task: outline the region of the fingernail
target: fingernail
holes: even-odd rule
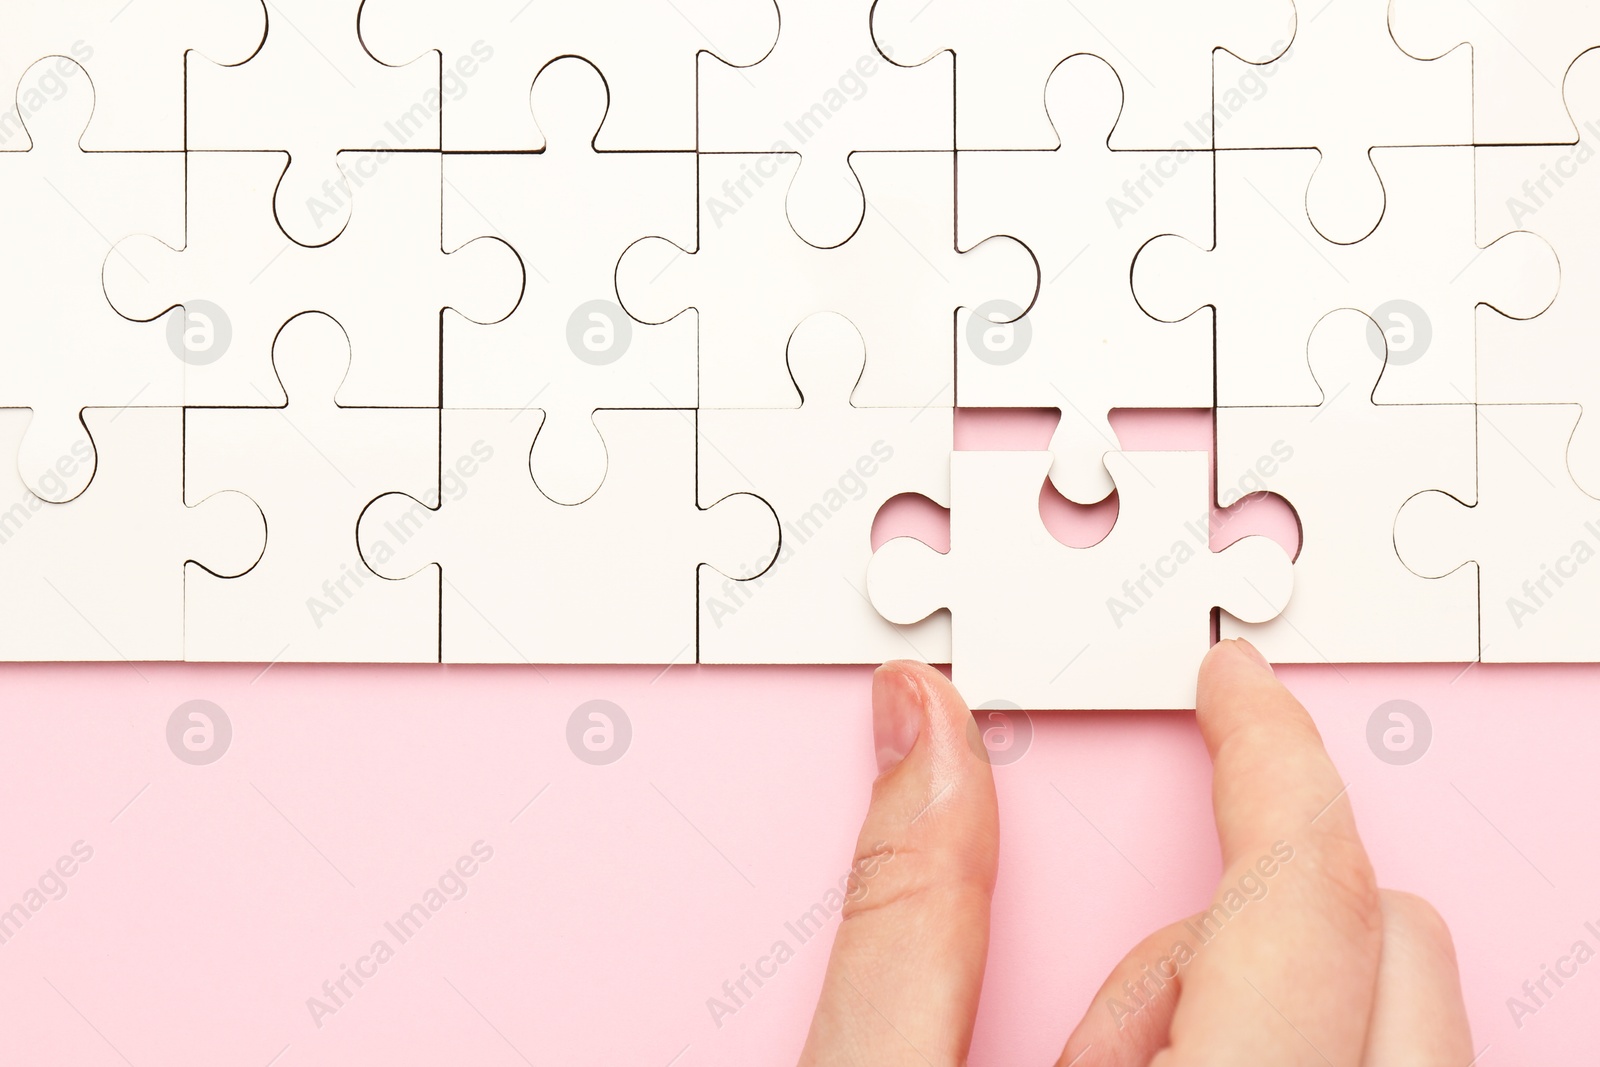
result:
[[[1234,644],[1249,658],[1271,673],[1273,668],[1267,659],[1255,646],[1245,639],[1234,639]]]
[[[878,771],[880,775],[899,765],[911,750],[920,734],[924,715],[920,687],[902,671],[891,668],[881,668],[873,678],[873,730]]]

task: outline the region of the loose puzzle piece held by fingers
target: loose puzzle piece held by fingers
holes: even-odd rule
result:
[[[974,708],[994,701],[1023,709],[1157,709],[1193,707],[1196,667],[1209,646],[1211,610],[1219,606],[1246,622],[1265,623],[1289,603],[1291,564],[1283,549],[1262,537],[1249,537],[1219,552],[1210,551],[1207,456],[1203,453],[1111,453],[1106,460],[1120,495],[1116,527],[1099,545],[1075,550],[1055,540],[1041,520],[1038,500],[1051,461],[1048,453],[962,452],[953,456],[951,549],[944,555],[909,537],[890,541],[873,559],[867,580],[874,605],[890,620],[907,625],[946,607],[953,617],[953,679]]]

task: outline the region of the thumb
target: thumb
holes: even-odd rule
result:
[[[843,910],[819,1004],[800,1061],[802,1067],[868,1062],[876,1067],[952,1067],[966,1062],[987,957],[990,907],[998,858],[998,815],[991,771],[966,705],[949,681],[929,666],[902,662],[885,665],[873,678],[873,723],[880,770],[856,850],[849,900]]]

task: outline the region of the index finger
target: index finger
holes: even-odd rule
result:
[[[1382,953],[1382,912],[1376,881],[1341,780],[1308,713],[1248,643],[1227,640],[1211,650],[1200,672],[1196,717],[1214,764],[1213,802],[1225,873],[1211,907],[1188,925],[1192,958],[1182,975],[1183,994],[1172,1023],[1171,1054],[1179,1062],[1261,1062],[1359,1067]]]

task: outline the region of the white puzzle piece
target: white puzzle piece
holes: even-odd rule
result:
[[[85,71],[74,66],[75,74],[62,82],[62,97],[25,119],[33,144],[27,152],[0,154],[0,193],[13,208],[7,221],[8,254],[0,259],[0,351],[0,405],[32,408],[33,418],[14,453],[0,458],[0,465],[15,470],[33,494],[55,502],[71,500],[87,488],[95,469],[95,447],[80,416],[86,406],[182,404],[185,364],[169,346],[162,323],[130,323],[105,303],[101,280],[110,239],[140,231],[177,241],[183,229],[184,159],[180,153],[85,152],[77,145],[94,109],[95,92]],[[23,73],[24,87],[57,67],[48,58]]]
[[[1438,59],[1466,42],[1471,48],[1474,89],[1474,144],[1521,144],[1570,142],[1574,136],[1574,116],[1584,123],[1597,117],[1592,113],[1570,116],[1562,97],[1562,86],[1579,54],[1600,44],[1600,6],[1588,3],[1564,3],[1551,0],[1395,0],[1391,12],[1391,28],[1400,47],[1420,59]]]
[[[1333,242],[1350,243],[1366,237],[1384,216],[1386,181],[1368,157],[1374,147],[1472,144],[1471,57],[1463,51],[1426,63],[1402,52],[1389,32],[1388,13],[1392,0],[1326,0],[1315,5],[1300,4],[1293,43],[1282,56],[1262,66],[1226,52],[1217,55],[1213,82],[1220,97],[1242,85],[1262,85],[1259,94],[1218,115],[1216,145],[1220,149],[1316,148],[1323,154],[1306,192],[1306,210],[1317,231]]]
[[[292,239],[306,245],[324,244],[340,233],[361,175],[350,173],[346,150],[407,151],[438,149],[442,99],[438,61],[420,61],[403,67],[383,65],[364,49],[356,24],[363,0],[272,0],[267,6],[267,32],[261,47],[243,63],[225,67],[199,56],[189,56],[187,80],[187,146],[192,150],[286,151],[292,158],[273,199],[279,224]]]
[[[476,239],[449,253],[441,247],[441,159],[440,155],[357,153],[344,157],[344,167],[362,180],[349,224],[335,242],[307,248],[287,239],[273,220],[270,195],[285,158],[277,153],[196,153],[189,157],[188,243],[182,251],[152,237],[139,236],[120,242],[106,263],[105,293],[114,307],[130,319],[147,320],[199,301],[225,316],[232,341],[206,365],[189,370],[188,402],[222,406],[282,403],[283,395],[271,365],[271,345],[283,323],[303,311],[321,310],[336,318],[351,338],[354,359],[336,401],[345,406],[438,406],[439,400],[441,312],[449,307],[478,322],[493,322],[512,312],[522,287],[522,268],[514,252],[498,238]]]
[[[1247,537],[1217,554],[1209,548],[1208,457],[1205,453],[1110,453],[1105,460],[1120,491],[1117,524],[1103,541],[1089,549],[1067,548],[1046,531],[1039,512],[1039,493],[1051,462],[1049,453],[957,452],[953,456],[951,550],[946,556],[911,538],[897,538],[879,550],[868,569],[872,603],[891,621],[909,625],[947,606],[953,615],[953,679],[973,707],[999,701],[1024,709],[1174,709],[1194,707],[1196,670],[1210,643],[1210,610],[1218,605],[1248,622],[1264,622],[1281,612],[1290,597],[1291,563],[1282,549],[1263,537]]]
[[[954,50],[959,86],[957,97],[957,145],[963,149],[1043,149],[1056,143],[1049,117],[1039,107],[1050,72],[1067,57],[1085,53],[1100,56],[1114,67],[1127,95],[1128,107],[1111,140],[1116,149],[1209,149],[1212,145],[1212,55],[1218,46],[1263,63],[1281,55],[1293,35],[1295,12],[1293,0],[1165,0],[1137,5],[1121,0],[1083,0],[1060,4],[1016,0],[879,0],[872,13],[877,42],[902,65],[913,65],[944,50]],[[1063,113],[1055,110],[1057,127]]]
[[[349,341],[338,323],[322,314],[308,314],[288,322],[275,342],[275,365],[289,402],[278,408],[197,408],[186,411],[183,481],[188,499],[204,499],[227,490],[242,490],[263,510],[268,526],[266,550],[249,574],[224,580],[191,565],[185,587],[185,657],[190,660],[245,662],[417,662],[437,653],[437,596],[423,585],[384,581],[364,566],[354,537],[361,512],[377,493],[398,488],[420,499],[438,491],[438,409],[341,408],[332,399],[350,363]]]
[[[362,557],[376,573],[442,593],[441,644],[445,663],[684,663],[696,659],[696,592],[699,567],[707,564],[735,578],[753,577],[771,564],[778,538],[774,511],[755,496],[732,496],[705,510],[695,504],[695,413],[680,411],[603,411],[595,417],[611,456],[605,481],[594,498],[575,508],[552,503],[534,485],[528,463],[540,413],[508,411],[444,411],[441,457],[442,504],[435,509],[406,495],[390,494],[373,501],[359,521]]]
[[[949,57],[938,57],[912,70],[895,65],[877,48],[870,30],[871,5],[861,0],[809,0],[784,4],[776,46],[758,63],[742,70],[711,56],[702,57],[700,68],[700,151],[801,156],[804,162],[787,180],[787,218],[801,238],[818,247],[832,247],[848,240],[871,210],[867,176],[851,170],[853,153],[954,149],[954,73]]]
[[[1475,507],[1437,491],[1421,494],[1405,504],[1395,528],[1395,545],[1404,564],[1423,577],[1441,577],[1462,568],[1478,580],[1481,636],[1480,659],[1487,663],[1600,662],[1600,500],[1583,493],[1569,478],[1564,457],[1579,414],[1573,405],[1482,405],[1478,413],[1478,487]]]
[[[649,239],[629,248],[618,265],[617,284],[624,308],[644,323],[662,323],[692,308],[698,312],[700,347],[700,400],[702,408],[781,408],[792,402],[793,387],[782,356],[790,333],[808,316],[827,310],[844,315],[863,333],[870,359],[854,401],[867,407],[915,407],[952,402],[954,382],[953,331],[955,309],[1000,300],[1024,309],[1033,303],[1039,271],[1029,251],[1012,238],[991,239],[966,252],[958,250],[954,229],[954,159],[951,153],[886,152],[856,154],[852,163],[867,192],[869,208],[860,230],[838,249],[824,250],[799,240],[786,219],[783,194],[797,162],[794,156],[703,155],[700,159],[701,211],[697,252],[691,254],[669,240]]]
[[[1549,311],[1527,323],[1512,322],[1486,311],[1480,314],[1478,366],[1479,400],[1493,404],[1578,403],[1585,413],[1571,444],[1568,464],[1575,482],[1591,495],[1600,494],[1600,360],[1595,360],[1595,296],[1600,290],[1600,102],[1600,50],[1586,55],[1572,70],[1567,86],[1574,113],[1585,117],[1576,146],[1480,148],[1477,154],[1479,228],[1517,226],[1536,232],[1554,245],[1561,267],[1561,289]]]
[[[67,84],[85,68],[95,84],[94,118],[83,137],[82,147],[91,151],[182,151],[184,146],[185,56],[193,50],[219,63],[242,63],[261,45],[266,29],[265,10],[260,0],[161,0],[157,3],[122,0],[7,0],[0,32],[0,84],[6,96],[19,87],[18,110],[0,115],[0,151],[26,151],[28,141],[22,127],[30,118],[61,100]]]
[[[709,570],[702,572],[700,604],[700,656],[706,663],[876,663],[910,656],[930,663],[950,660],[949,618],[943,615],[906,627],[895,626],[876,613],[865,595],[874,519],[887,500],[913,492],[948,507],[954,413],[948,404],[919,408],[866,408],[852,405],[851,395],[869,358],[858,330],[840,315],[823,314],[804,321],[788,342],[788,360],[800,403],[785,410],[705,411],[700,415],[699,496],[703,505],[743,491],[763,498],[776,510],[780,527],[776,562],[758,578],[740,583]]]
[[[459,0],[445,5],[432,0],[367,0],[361,14],[361,36],[368,49],[385,62],[403,65],[434,49],[443,73],[443,146],[450,151],[523,151],[544,148],[543,134],[526,108],[529,87],[546,64],[566,56],[582,56],[599,67],[611,91],[611,107],[596,147],[602,150],[693,150],[696,146],[696,84],[698,55],[709,53],[739,67],[755,63],[770,51],[779,31],[779,15],[773,0],[675,0],[663,3],[620,0]]]
[[[1301,354],[1313,326],[1330,311],[1349,306],[1377,318],[1389,339],[1390,361],[1376,399],[1382,403],[1462,403],[1475,398],[1476,307],[1483,302],[1518,320],[1535,317],[1548,307],[1560,283],[1560,268],[1548,243],[1529,234],[1490,230],[1491,243],[1480,244],[1473,222],[1473,150],[1469,148],[1384,149],[1373,153],[1388,189],[1389,202],[1382,225],[1368,238],[1350,246],[1324,241],[1304,212],[1304,191],[1318,160],[1313,151],[1218,152],[1217,244],[1209,253],[1178,237],[1161,237],[1142,251],[1134,267],[1133,286],[1142,306],[1161,319],[1175,322],[1207,303],[1216,308],[1218,406],[1315,406],[1321,394]]]
[[[694,240],[696,171],[693,153],[595,152],[591,144],[606,112],[606,87],[598,72],[585,61],[571,57],[545,68],[534,87],[534,109],[549,142],[545,153],[452,154],[445,158],[445,230],[447,246],[463,243],[487,231],[510,243],[522,259],[527,284],[516,311],[504,322],[484,327],[453,313],[446,317],[444,340],[444,405],[452,408],[537,406],[546,418],[533,452],[534,479],[554,502],[577,505],[597,492],[606,471],[606,450],[592,419],[596,408],[695,408],[697,400],[697,340],[692,316],[653,326],[633,321],[618,303],[615,275],[618,260],[631,243],[652,234],[689,245]]]
[[[1475,416],[1472,404],[1408,406],[1373,403],[1373,395],[1385,370],[1386,351],[1377,323],[1359,311],[1341,310],[1324,319],[1310,336],[1309,365],[1324,395],[1316,407],[1223,408],[1216,412],[1217,481],[1220,506],[1232,506],[1242,490],[1269,491],[1286,499],[1298,512],[1303,541],[1294,565],[1294,594],[1281,616],[1257,625],[1223,617],[1222,637],[1245,637],[1274,663],[1465,662],[1477,652],[1476,585],[1464,571],[1439,580],[1422,580],[1405,568],[1395,554],[1394,527],[1400,507],[1419,491],[1437,490],[1470,500],[1475,484]]]
[[[7,661],[150,661],[183,658],[185,560],[197,561],[215,574],[238,575],[250,570],[261,556],[267,533],[260,509],[242,493],[223,493],[186,504],[183,489],[183,414],[179,409],[127,409],[86,411],[85,419],[101,453],[91,486],[70,503],[50,505],[32,494],[7,463],[0,466],[0,594],[11,605],[27,605],[0,618],[0,659]],[[0,408],[0,442],[15,449],[29,424],[28,411]]]
[[[1206,408],[1212,406],[1213,341],[1211,323],[1198,315],[1176,324],[1159,322],[1138,306],[1128,278],[1139,248],[1159,234],[1181,234],[1194,241],[1210,241],[1213,193],[1210,158],[1199,152],[1120,152],[1107,150],[1106,138],[1122,107],[1122,89],[1113,70],[1094,56],[1078,56],[1060,65],[1049,81],[1047,106],[1058,127],[1061,147],[1044,151],[962,152],[959,157],[959,217],[963,245],[997,232],[1021,238],[1038,259],[1042,279],[1038,300],[1024,318],[1009,325],[1021,308],[989,306],[964,310],[958,325],[957,361],[958,401],[964,407],[1057,407],[1062,417],[1053,441],[1052,483],[1069,500],[1088,504],[1104,499],[1113,489],[1102,456],[1118,447],[1108,417],[1114,408]]]

